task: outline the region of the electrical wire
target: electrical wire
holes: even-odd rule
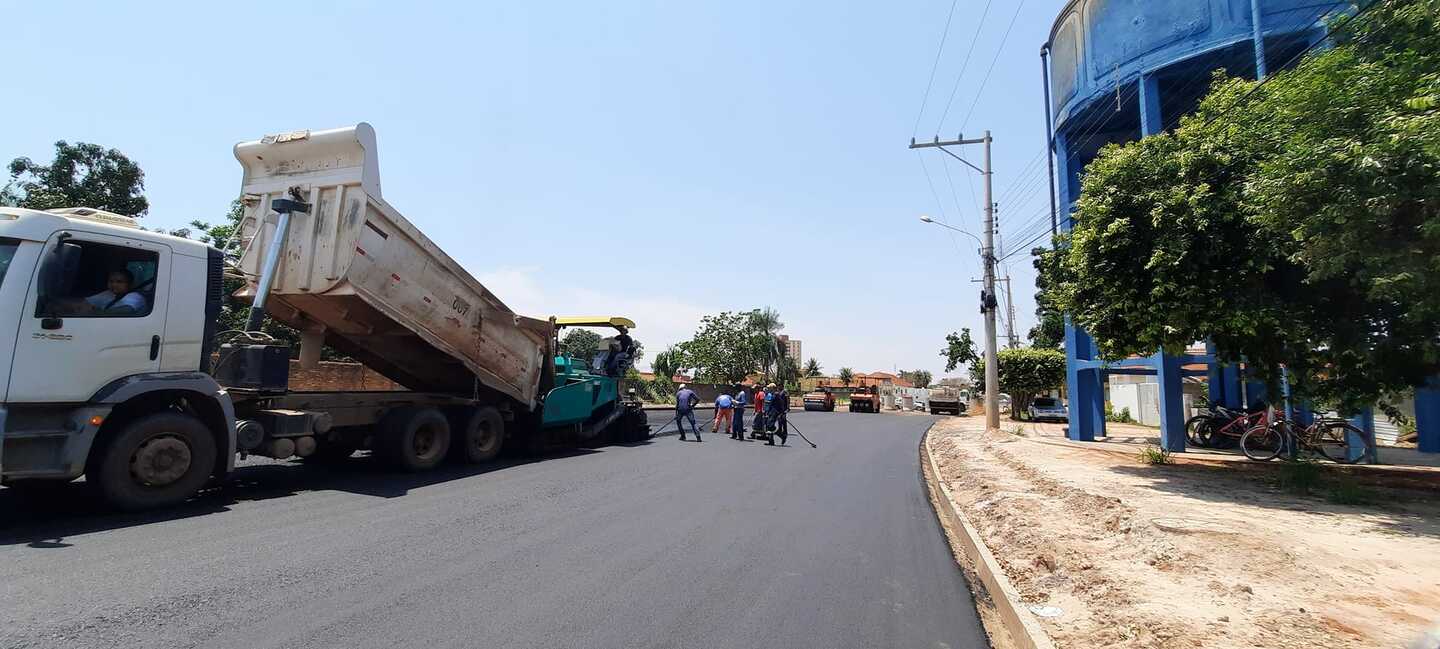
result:
[[[928,102],[928,98],[932,89],[938,66],[941,60],[950,29],[952,19],[958,0],[952,0],[937,51],[922,100],[920,110],[912,130],[912,138],[916,136]]]
[[[1048,141],[1044,150],[1029,162],[1015,180],[1002,191],[1002,197],[998,202],[1004,206],[1034,190],[1039,178],[1044,178],[1050,174],[1040,174],[1039,164],[1050,151]],[[1318,10],[1290,23],[1282,31],[1293,33],[1303,26],[1315,23],[1325,15],[1335,10],[1335,3],[1316,5]],[[1209,83],[1210,77],[1206,75],[1197,75],[1183,86],[1169,91],[1166,95],[1175,96],[1185,96],[1201,85]],[[1161,130],[1170,130],[1185,114],[1176,112],[1166,123]],[[1313,45],[1291,58],[1282,68],[1288,67],[1308,50],[1313,49]],[[1072,139],[1072,144],[1083,144],[1090,137],[1089,133]],[[1015,205],[1022,205],[1039,197],[1039,194],[1034,194]],[[1138,81],[1133,84],[1126,84],[1134,87],[1138,96]],[[1121,90],[1121,102],[1129,91]],[[1044,215],[1034,217],[1043,223]],[[1092,120],[1098,115],[1105,113],[1090,116]]]
[[[1025,0],[1020,0],[1017,4],[1016,11],[1005,32],[985,76],[977,90],[976,95],[959,131],[963,133],[979,102],[983,96],[983,92],[1004,49],[1009,37],[1025,3]]]
[[[937,134],[947,117],[970,61],[982,30],[993,0],[987,0],[979,20],[976,25],[976,31],[972,37],[970,45],[944,109],[936,128]]]
[[[1349,27],[1354,24],[1376,7],[1385,4],[1387,0],[1377,0],[1362,8],[1352,17],[1342,23],[1335,29],[1328,30],[1325,38],[1318,39],[1302,50],[1284,64],[1281,68],[1289,68],[1302,57],[1328,41],[1341,28]],[[1209,126],[1217,119],[1224,116],[1239,105],[1244,103],[1273,79],[1277,75],[1270,75],[1260,82],[1253,88],[1223,110],[1207,119],[1203,126]]]

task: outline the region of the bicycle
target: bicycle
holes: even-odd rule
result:
[[[1266,425],[1255,426],[1246,432],[1240,441],[1241,450],[1250,459],[1256,461],[1270,461],[1286,450],[1297,451],[1302,449],[1314,452],[1336,463],[1353,464],[1373,453],[1375,446],[1374,438],[1346,420],[1322,418],[1305,427],[1280,417]],[[1356,439],[1361,447],[1356,449]]]
[[[1202,448],[1230,448],[1237,444],[1247,430],[1269,422],[1268,407],[1259,404],[1245,412],[1231,410],[1212,402],[1209,411],[1190,418],[1186,423],[1186,434],[1190,444]]]

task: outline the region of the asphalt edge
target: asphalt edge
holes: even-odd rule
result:
[[[931,426],[922,439],[921,451],[925,465],[922,469],[923,478],[940,494],[935,505],[939,514],[956,533],[961,545],[957,550],[971,560],[975,572],[988,592],[1001,621],[1012,642],[1024,649],[1055,649],[1055,645],[1032,614],[1020,601],[1018,593],[1006,576],[1002,568],[967,517],[955,507],[950,490],[943,479],[929,443],[935,427]]]

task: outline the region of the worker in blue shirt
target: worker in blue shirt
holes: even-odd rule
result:
[[[788,411],[788,393],[772,383],[767,388],[766,407],[767,431],[771,428],[775,429],[773,434],[768,436],[767,445],[774,445],[774,437],[779,437],[783,446],[788,438],[788,428],[786,418]]]
[[[743,384],[736,387],[734,400],[735,408],[735,415],[732,423],[731,432],[731,439],[743,440],[744,428],[744,416],[749,404],[749,396]]]
[[[676,422],[680,435],[679,439],[682,441],[686,440],[686,434],[683,426],[685,421],[688,420],[694,433],[697,442],[702,442],[693,410],[699,401],[698,395],[685,384],[681,384],[676,395]]]

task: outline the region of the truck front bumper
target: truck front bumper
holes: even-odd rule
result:
[[[58,428],[30,426],[23,423],[28,417],[17,418],[13,407],[0,406],[0,480],[9,481],[20,479],[74,479],[83,474],[89,450],[100,426],[90,423],[94,417],[105,418],[110,412],[112,407],[102,404],[92,404],[69,410],[65,415],[65,426]]]

